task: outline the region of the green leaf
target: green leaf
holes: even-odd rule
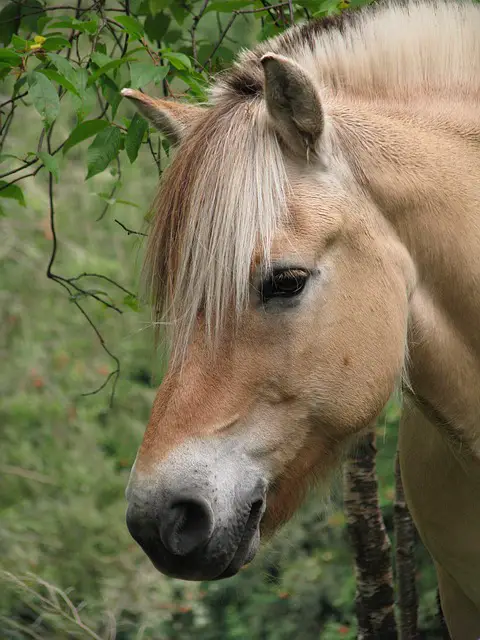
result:
[[[22,57],[17,53],[10,49],[6,49],[2,48],[4,49],[0,49],[0,62],[7,64],[11,67],[15,67],[19,65],[22,61]]]
[[[172,0],[149,0],[148,4],[151,16],[156,16],[159,12],[166,8],[171,4],[172,4]]]
[[[58,183],[59,173],[59,168],[57,158],[53,156],[46,152],[38,152],[38,157],[42,162],[47,170],[52,174],[56,182]]]
[[[191,61],[185,54],[176,52],[172,52],[166,51],[168,52],[162,52],[163,57],[169,61],[175,68],[180,70],[191,69],[192,67]]]
[[[118,107],[122,99],[119,88],[115,82],[105,74],[99,79],[99,83],[104,97],[111,107],[112,119],[115,118]]]
[[[192,70],[191,72],[184,71],[178,71],[177,76],[187,84],[190,88],[193,94],[201,100],[204,101],[208,99],[207,84],[204,78],[199,74],[193,74]]]
[[[92,73],[87,82],[87,86],[90,86],[95,83],[100,76],[114,69],[115,69],[128,62],[128,58],[124,57],[116,60],[111,60]]]
[[[88,149],[87,154],[87,161],[88,171],[86,179],[90,178],[106,169],[112,160],[118,155],[122,142],[122,133],[118,127],[111,125],[98,134]]]
[[[110,125],[107,120],[94,119],[96,120],[89,120],[81,123],[71,132],[64,145],[62,151],[65,155],[71,148],[85,140],[97,134]]]
[[[2,80],[10,74],[11,70],[11,66],[4,63],[0,62],[0,80]]]
[[[92,35],[97,31],[98,25],[98,19],[95,17],[89,20],[82,20],[76,19],[68,16],[64,16],[60,19],[58,19],[49,26],[52,28],[63,28],[74,29],[80,32],[86,32]]]
[[[6,46],[10,43],[12,36],[17,33],[20,25],[21,15],[22,11],[21,6],[17,3],[9,3],[0,12],[0,43]]]
[[[4,181],[0,181],[0,197],[5,198],[13,199],[17,201],[21,206],[25,207],[26,205],[24,195],[22,189],[18,185],[14,184],[9,184]]]
[[[28,45],[32,43],[14,34],[11,39],[11,43],[16,50],[21,51],[23,52],[27,50]]]
[[[225,12],[227,13],[247,7],[252,4],[251,0],[225,0],[209,3],[205,12],[206,13],[214,11],[219,12]]]
[[[40,35],[42,35],[44,30],[47,25],[53,18],[53,16],[41,15],[40,18],[37,14],[31,17],[34,18],[38,18],[36,28],[34,28],[30,29]]]
[[[330,15],[336,15],[340,14],[339,4],[339,0],[326,0],[319,3],[314,2],[310,5],[305,8],[311,8],[312,14],[315,17],[324,17]]]
[[[45,76],[52,81],[56,82],[67,90],[77,95],[79,95],[77,88],[66,78],[56,71],[52,69],[39,69],[37,73],[41,73]]]
[[[132,163],[136,160],[144,135],[148,129],[148,123],[136,112],[128,128],[125,140],[125,149],[130,162]]]
[[[43,74],[33,71],[27,75],[29,87],[29,95],[36,109],[41,116],[47,128],[51,125],[58,115],[60,110],[60,101],[56,89],[50,80]]]
[[[147,37],[153,42],[162,40],[169,27],[171,20],[170,16],[164,12],[159,12],[154,17],[150,15],[147,16],[144,26]]]
[[[74,27],[74,23],[73,25],[75,19],[68,16],[62,16],[61,18],[57,18],[55,21],[50,24],[50,28],[52,29],[61,28],[66,28],[70,29]]]
[[[234,59],[235,55],[235,51],[231,49],[227,46],[220,45],[211,57],[212,51],[212,47],[209,42],[202,44],[198,47],[198,61],[202,64],[204,64],[206,60],[211,58],[212,62],[214,62],[219,59],[222,64],[228,63],[232,63]]]
[[[131,88],[136,89],[144,87],[152,81],[159,82],[165,78],[169,70],[169,65],[163,66],[157,66],[151,63],[130,63]]]
[[[142,6],[146,5],[144,0],[130,0],[129,4],[131,13],[135,14],[133,15],[138,15],[142,9]],[[142,11],[143,14],[146,11]]]
[[[77,82],[77,70],[73,66],[69,60],[63,56],[52,52],[47,53],[47,58],[54,64],[58,71],[60,73],[75,86],[78,87]]]
[[[88,71],[84,68],[78,68],[75,72],[75,84],[82,95],[86,91],[88,82]]]
[[[129,294],[125,296],[123,300],[123,304],[124,304],[131,309],[136,312],[140,312],[140,307],[139,302],[137,297],[131,294]]]
[[[69,94],[70,98],[72,102],[79,122],[82,122],[98,105],[98,98],[95,86],[92,86],[87,88],[80,98],[73,93]]]
[[[89,20],[81,20],[73,19],[73,27],[77,30],[81,32],[86,32],[93,36],[97,32],[99,23],[98,17],[92,14]]]
[[[27,0],[29,1],[21,5],[22,21],[21,23],[23,28],[27,31],[38,33],[38,22],[44,18],[45,18],[45,12],[48,7],[43,6],[38,0]]]
[[[70,48],[71,44],[67,39],[61,36],[52,36],[47,38],[45,42],[43,43],[42,48],[45,51],[50,51],[59,50],[65,48],[65,47]]]
[[[173,27],[166,32],[163,37],[163,42],[167,44],[172,44],[176,46],[178,42],[182,37],[182,31],[178,30]]]
[[[19,157],[13,154],[6,153],[2,153],[1,155],[0,153],[0,164],[4,162],[5,160],[10,159],[21,160]]]
[[[173,2],[169,7],[172,14],[174,18],[178,25],[182,26],[185,20],[189,13],[183,5],[182,7],[182,3],[177,2]]]
[[[24,86],[27,82],[27,77],[25,74],[17,80],[14,85],[14,96],[18,95],[19,92],[20,94],[20,90],[24,88]]]
[[[144,36],[144,28],[138,20],[131,16],[116,16],[116,21],[122,26],[124,31],[129,34],[132,39],[138,39]]]
[[[92,54],[91,59],[98,67],[102,67],[106,65],[112,61],[112,58],[111,58],[104,52],[100,50],[97,50]]]
[[[130,201],[122,199],[116,199],[116,203],[121,204],[139,209],[140,208],[139,205]]]

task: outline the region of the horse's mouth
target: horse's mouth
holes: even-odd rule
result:
[[[265,510],[265,500],[261,499],[253,503],[246,521],[239,541],[234,548],[228,548],[231,538],[228,530],[224,530],[221,535],[215,535],[201,548],[185,555],[174,555],[163,546],[154,528],[145,526],[135,527],[129,526],[130,533],[146,553],[157,570],[169,577],[191,581],[214,581],[231,577],[238,573],[244,566],[252,561],[258,550],[260,543],[260,522]]]
[[[254,504],[246,525],[244,533],[236,552],[226,569],[214,579],[217,580],[228,578],[236,575],[239,571],[253,560],[257,552],[260,545],[260,522],[265,508],[262,504],[257,507]]]

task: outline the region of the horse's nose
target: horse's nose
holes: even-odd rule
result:
[[[168,499],[157,500],[152,499],[142,506],[137,503],[130,504],[127,510],[126,518],[127,526],[132,536],[148,554],[157,557],[165,552],[171,557],[172,562],[180,559],[205,546],[210,539],[214,530],[215,520],[212,508],[209,502],[205,497],[182,492],[183,493],[170,495]]]
[[[267,483],[261,478],[252,478],[257,482],[252,488],[246,489],[247,480],[253,480],[250,476],[245,480],[237,486],[214,488],[210,486],[171,488],[164,482],[163,486],[133,486],[129,494],[129,502],[126,514],[126,523],[130,533],[159,571],[172,577],[188,580],[212,580],[231,576],[254,557],[260,541],[260,522],[265,510]]]
[[[169,502],[158,514],[158,525],[161,540],[166,549],[176,556],[184,556],[204,545],[211,538],[214,528],[214,513],[209,503],[204,497],[186,497],[182,496]]]

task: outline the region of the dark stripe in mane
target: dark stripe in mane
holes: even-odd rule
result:
[[[220,82],[225,88],[238,97],[249,98],[261,97],[263,93],[263,74],[260,62],[261,57],[267,52],[273,52],[287,56],[300,47],[306,45],[313,50],[318,37],[323,33],[335,30],[343,34],[346,27],[352,25],[367,6],[360,9],[353,9],[345,10],[340,14],[311,20],[297,27],[292,28],[280,35],[264,42],[242,56],[239,63],[235,64],[233,68],[221,76]]]

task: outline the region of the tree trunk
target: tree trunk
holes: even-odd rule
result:
[[[391,560],[391,545],[384,524],[378,500],[378,489],[375,464],[376,447],[374,430],[360,440],[346,465],[344,489],[347,528],[355,556],[357,585],[356,606],[359,640],[397,640],[397,634],[394,607],[394,593]]]
[[[398,589],[398,600],[400,615],[400,640],[418,640],[419,636],[417,624],[418,616],[418,598],[416,586],[416,570],[414,553],[415,547],[416,530],[406,503],[404,493],[400,469],[398,450],[395,462],[395,489],[396,493],[394,509],[394,517],[396,560],[396,577]]]
[[[444,617],[441,603],[440,594],[437,587],[436,599],[438,610],[438,622],[440,630],[442,640],[452,640]]]

